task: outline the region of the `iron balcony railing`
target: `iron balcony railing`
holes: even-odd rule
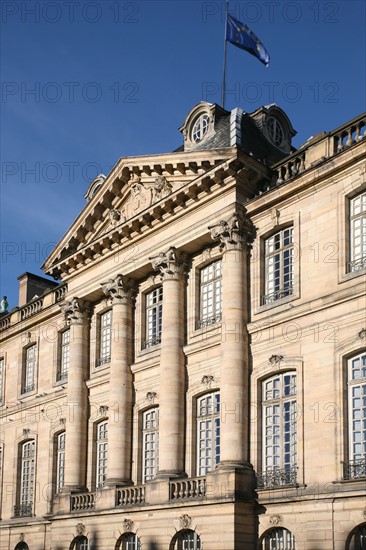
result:
[[[33,383],[31,384],[29,384],[22,387],[21,394],[25,394],[30,392],[34,390],[35,388],[35,384]]]
[[[33,506],[33,502],[28,502],[30,503],[26,503],[19,505],[14,506],[14,517],[31,516],[32,516]]]
[[[343,463],[343,479],[348,480],[357,479],[366,477],[366,457],[362,459],[348,461]]]
[[[221,312],[215,315],[215,316],[198,320],[195,327],[197,331],[198,330],[216,324],[220,322],[222,318]]]
[[[288,296],[292,296],[294,292],[292,286],[282,289],[280,289],[272,293],[262,296],[262,305],[264,305],[272,303],[282,298],[284,298]]]
[[[96,367],[98,367],[102,365],[110,363],[111,359],[111,358],[110,354],[109,356],[101,357],[96,360]]]
[[[366,256],[365,256],[358,259],[348,262],[347,267],[347,272],[350,273],[356,272],[366,268]]]
[[[161,343],[161,338],[162,337],[158,336],[142,342],[142,349],[148,349]]]
[[[262,489],[282,487],[291,486],[297,486],[297,465],[292,465],[291,467],[279,469],[275,468],[267,469],[266,471],[257,474],[257,488]]]

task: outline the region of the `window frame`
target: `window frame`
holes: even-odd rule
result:
[[[98,345],[97,346],[97,356],[95,364],[96,368],[102,367],[106,365],[110,364],[111,360],[112,342],[112,338],[113,330],[112,332],[113,322],[113,308],[109,308],[98,313],[97,322],[98,323],[97,338]],[[109,318],[109,322],[104,325],[104,319]],[[107,342],[107,345],[104,343]],[[104,350],[107,349],[107,352]]]
[[[58,345],[58,357],[56,378],[56,382],[61,384],[67,382],[70,362],[70,354],[71,332],[71,328],[67,328],[59,332]],[[64,342],[65,335],[67,335],[68,341]]]
[[[35,500],[36,480],[36,469],[37,465],[36,460],[36,441],[34,437],[20,442],[18,448],[18,456],[17,499],[17,503],[14,507],[14,517],[29,517],[33,516],[33,509]],[[27,446],[31,446],[30,452],[24,450]]]
[[[259,539],[258,546],[258,550],[282,550],[286,547],[286,550],[296,550],[296,539],[294,534],[289,530],[283,527],[272,527],[264,532]],[[266,544],[266,538],[273,533],[280,533],[281,531],[283,535],[289,535],[290,539],[290,546],[287,539],[284,545],[284,539],[281,541],[279,546],[275,546]]]
[[[222,258],[218,258],[200,267],[198,277],[198,300],[199,304],[198,309],[198,319],[196,322],[195,329],[198,330],[203,329],[220,322],[222,318]],[[204,314],[204,307],[209,308],[203,305],[209,301],[209,296],[210,290],[212,294],[211,303],[212,315]],[[212,275],[208,272],[207,277],[208,277],[207,281],[203,281],[204,272],[209,270],[212,267],[214,272]],[[217,269],[219,266],[219,272],[217,275]],[[205,292],[206,288],[209,291]]]
[[[95,485],[96,489],[100,489],[104,487],[107,478],[108,458],[108,419],[103,419],[97,423],[95,427]]]
[[[159,406],[154,406],[144,410],[141,414],[141,467],[141,479],[143,484],[154,479],[157,476],[159,469]],[[150,428],[146,427],[146,417],[155,411],[154,426]],[[150,455],[147,459],[147,454],[149,451],[147,448],[147,443],[152,443],[146,439],[146,436],[153,435],[156,437],[152,440],[153,448],[150,450]],[[148,468],[153,471],[151,475],[145,475]],[[153,462],[153,466],[148,466],[151,461]]]
[[[161,344],[162,324],[163,302],[163,285],[158,285],[157,287],[151,288],[143,294],[143,315],[144,325],[141,346],[142,351],[148,350]],[[155,322],[152,318],[150,331],[150,311],[153,317],[155,311]],[[152,303],[149,305],[149,297],[152,297]],[[157,299],[154,303],[155,297],[157,295]]]
[[[117,541],[116,545],[115,546],[115,550],[141,550],[141,543],[140,539],[137,534],[137,533],[130,532],[126,532],[121,535]],[[128,538],[132,538],[133,536],[135,540],[127,540]]]
[[[299,383],[297,369],[288,369],[283,371],[271,372],[260,380],[261,389],[260,394],[261,422],[259,438],[261,453],[261,471],[257,473],[257,482],[259,490],[264,490],[288,487],[297,486],[297,472],[299,461],[299,451],[300,427],[298,422],[299,390]],[[273,427],[273,423],[267,424],[266,420],[269,416],[266,411],[275,407],[279,410],[276,415],[279,419],[277,426],[277,434]],[[284,395],[283,388],[286,388],[285,381],[285,377],[295,378],[295,392]],[[265,388],[269,383],[273,383],[273,392],[277,391],[274,380],[279,380],[280,395],[268,399],[265,394],[272,390]],[[280,464],[268,464],[268,459],[271,455],[274,463],[275,455],[273,452],[268,454],[268,450],[271,446],[278,449]],[[295,431],[291,430],[291,425],[288,432],[284,431],[285,415],[287,412],[289,420],[286,422],[291,424],[291,414],[295,415],[292,426],[295,426]],[[295,437],[295,461],[291,459],[291,438]],[[267,445],[267,436],[269,438],[272,430],[272,445]],[[285,433],[289,433],[289,442],[286,443]],[[290,461],[285,460],[285,454],[290,454]],[[279,436],[279,442],[274,443],[275,436]],[[286,444],[289,447],[286,453]],[[290,407],[286,410],[287,403]],[[272,419],[274,414],[272,410]]]
[[[296,278],[295,266],[296,256],[295,231],[295,222],[284,226],[275,227],[270,233],[263,235],[261,244],[262,256],[261,268],[262,274],[262,283],[260,301],[260,306],[267,307],[283,303],[283,301],[295,298]],[[269,260],[277,258],[275,257],[279,255],[280,261],[279,274],[278,278],[279,282],[279,287],[270,292],[269,279]],[[289,272],[291,280],[286,287],[284,281],[286,274],[284,262],[284,256],[288,251],[292,251],[289,262],[290,268]],[[275,238],[278,234],[280,237],[280,246],[276,250],[276,242],[273,243],[273,250],[267,252],[267,247],[269,247],[269,241]],[[285,245],[285,232],[291,230],[291,242]],[[274,282],[277,278],[273,276]],[[273,296],[273,300],[269,298]]]
[[[363,273],[366,268],[366,190],[361,190],[357,193],[348,197],[348,240],[348,257],[346,271],[347,274],[356,275]],[[360,239],[361,254],[360,258],[355,258],[355,249],[354,240],[355,236],[354,223],[360,219],[361,234]],[[361,200],[361,206],[359,214],[352,214],[353,204],[359,197]],[[352,269],[352,264],[356,264],[359,263],[360,267],[356,269]],[[362,209],[362,203],[365,203],[364,209]]]
[[[5,356],[1,356],[0,359],[0,407],[4,405],[5,403]]]
[[[38,362],[38,342],[33,342],[23,348],[22,366],[21,389],[20,393],[22,397],[32,393],[36,391],[37,374]],[[32,364],[32,381],[28,380],[29,368],[29,364]],[[29,358],[28,354],[34,347],[34,354],[33,358]]]
[[[182,529],[176,533],[171,541],[170,546],[170,550],[202,550],[203,548],[202,542],[200,537],[198,533],[194,530],[190,529]],[[185,535],[189,536],[193,535],[193,540],[184,540]],[[186,546],[188,542],[189,546]],[[190,544],[193,543],[193,545]]]
[[[65,454],[66,446],[65,448],[66,440],[66,431],[64,430],[54,435],[55,451],[55,493],[57,494],[61,493],[64,486],[65,474]],[[63,440],[60,446],[60,439]]]
[[[196,420],[195,424],[196,460],[195,470],[198,477],[204,476],[213,471],[220,462],[221,427],[220,406],[220,390],[214,390],[200,395],[195,400],[195,416]],[[202,439],[200,436],[202,429],[200,425],[204,422],[211,422],[211,440],[209,449],[211,454],[207,458],[207,447],[205,448],[201,445]],[[212,397],[212,412],[208,414],[198,414],[202,406],[201,403],[207,399]],[[203,457],[201,453],[206,449],[206,459],[209,458],[211,467],[208,465],[205,467],[202,466]],[[217,437],[216,431],[218,427],[219,432],[218,439],[219,441],[217,446]],[[206,404],[205,408],[208,409],[208,404]],[[219,451],[217,455],[217,447],[218,447]],[[218,402],[218,407],[215,406]],[[218,397],[218,400],[214,399]]]
[[[345,458],[343,465],[343,479],[349,481],[355,481],[366,478],[366,438],[363,439],[362,421],[366,421],[366,417],[361,416],[364,408],[362,404],[362,399],[366,400],[366,349],[361,349],[349,355],[345,358],[345,375],[346,393],[347,397],[346,402],[346,435]],[[364,452],[356,453],[353,446],[358,443],[355,439],[354,423],[359,422],[360,439],[359,444],[364,447]],[[352,364],[358,359],[360,359],[360,376],[356,378],[352,378]],[[359,410],[359,415],[354,415],[353,403],[355,399],[360,399],[360,405]],[[354,388],[359,388],[359,396],[354,393]],[[355,458],[359,454],[363,454],[363,456]],[[361,375],[365,372],[365,376]]]

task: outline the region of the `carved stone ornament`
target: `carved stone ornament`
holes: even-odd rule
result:
[[[271,211],[271,216],[273,227],[276,227],[279,223],[280,211],[275,208],[274,207]]]
[[[217,224],[208,227],[211,233],[211,238],[220,241],[220,250],[228,250],[237,249],[245,245],[250,245],[254,238],[255,233],[253,224],[242,212],[235,212],[228,221],[222,220]]]
[[[159,255],[149,258],[152,264],[153,270],[160,271],[163,279],[179,279],[184,277],[185,272],[187,264],[187,258],[185,254],[179,251],[174,247],[170,247],[167,252],[161,252]]]
[[[214,380],[214,376],[212,375],[204,375],[201,380],[201,383],[205,385],[207,388],[211,388],[211,385]]]
[[[101,284],[104,294],[113,302],[120,302],[127,303],[132,296],[134,287],[134,281],[120,274],[118,274],[113,280],[113,278],[106,282]]]
[[[184,514],[179,518],[180,522],[181,529],[187,529],[190,527],[192,520],[191,516],[188,515],[188,514]]]
[[[102,405],[99,407],[99,411],[102,416],[106,414],[108,412],[109,408],[107,405]]]
[[[90,304],[84,300],[75,297],[70,301],[66,301],[60,304],[61,311],[64,313],[66,321],[68,325],[77,324],[82,324],[86,319],[89,314],[90,310]]]
[[[82,535],[84,534],[86,529],[83,523],[82,524],[81,522],[76,525],[76,531],[78,535]]]
[[[146,393],[146,399],[152,404],[154,404],[155,398],[157,397],[157,393],[152,391],[150,391]]]
[[[125,518],[123,521],[123,528],[125,532],[132,532],[133,530],[134,522],[130,519]]]
[[[281,522],[282,524],[283,518],[279,514],[274,514],[270,516],[269,521],[272,526],[278,526]]]
[[[60,425],[65,426],[66,424],[66,418],[62,417],[59,419]]]
[[[21,532],[19,536],[19,542],[24,542],[25,540],[25,536],[23,532]]]
[[[151,196],[151,203],[159,200],[171,193],[173,188],[171,182],[170,184],[164,176],[159,175],[155,179],[153,183],[147,184],[148,187],[150,187],[152,195]]]
[[[30,429],[28,428],[23,428],[23,435],[24,437],[28,437],[28,436],[30,433]]]
[[[280,366],[281,361],[283,361],[284,357],[283,355],[279,355],[273,354],[270,358],[269,356],[268,362],[274,367],[279,368]]]
[[[112,225],[115,226],[121,221],[122,217],[121,211],[120,211],[117,209],[111,209],[109,212],[109,218]]]
[[[360,330],[357,335],[360,340],[365,340],[366,338],[366,329],[364,328]]]
[[[365,520],[366,518],[366,507],[363,511],[363,516]]]

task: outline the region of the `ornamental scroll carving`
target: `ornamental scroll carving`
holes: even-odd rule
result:
[[[114,279],[112,278],[108,281],[104,283],[101,283],[102,289],[105,295],[110,299],[112,303],[117,302],[127,303],[131,298],[133,294],[134,290],[134,281],[120,274],[118,274]]]
[[[160,272],[163,279],[179,279],[184,277],[187,265],[187,258],[185,254],[179,251],[174,247],[170,247],[167,252],[162,252],[158,255],[153,257],[149,257],[150,262],[151,261],[153,269]]]
[[[90,304],[86,301],[75,297],[68,301],[67,300],[60,304],[61,311],[65,316],[66,321],[68,325],[77,324],[83,324],[88,317],[90,312]]]
[[[255,235],[255,230],[251,221],[241,212],[234,212],[232,216],[227,220],[222,220],[217,224],[208,227],[211,233],[212,240],[220,240],[220,249],[225,251],[238,249],[252,243]]]

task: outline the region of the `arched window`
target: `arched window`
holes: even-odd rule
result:
[[[19,464],[20,482],[18,503],[14,508],[14,517],[25,516],[31,516],[33,512],[33,503],[35,479],[35,440],[29,440],[21,444],[20,449],[20,460]]]
[[[213,470],[220,461],[220,394],[218,391],[213,393],[205,394],[197,400],[197,475],[201,476]]]
[[[131,532],[129,533],[124,533],[118,540],[116,545],[115,550],[141,550],[141,545],[140,540],[137,535],[137,534]]]
[[[296,372],[291,372],[277,374],[267,379],[262,384],[262,451],[263,469],[262,473],[257,475],[258,488],[277,487],[296,484],[297,436],[297,415],[296,392]]]
[[[365,523],[358,526],[352,530],[348,538],[346,546],[346,550],[366,550],[366,523]]]
[[[63,489],[64,485],[65,460],[65,441],[66,435],[65,430],[56,436],[56,455],[55,459],[56,465],[56,492],[59,493]]]
[[[348,460],[344,465],[344,479],[352,479],[366,477],[366,431],[365,427],[366,419],[366,351],[348,359],[347,365],[348,375],[348,407],[349,453]]]
[[[89,550],[89,545],[87,537],[81,535],[74,538],[70,546],[70,550]]]
[[[173,538],[170,546],[170,550],[201,550],[201,543],[199,535],[193,530],[188,529],[184,530],[178,532]]]
[[[14,550],[29,550],[29,549],[28,545],[24,542],[20,542],[15,546]]]
[[[295,538],[293,534],[288,530],[284,528],[274,528],[264,533],[260,540],[259,545],[259,550],[296,550]]]

